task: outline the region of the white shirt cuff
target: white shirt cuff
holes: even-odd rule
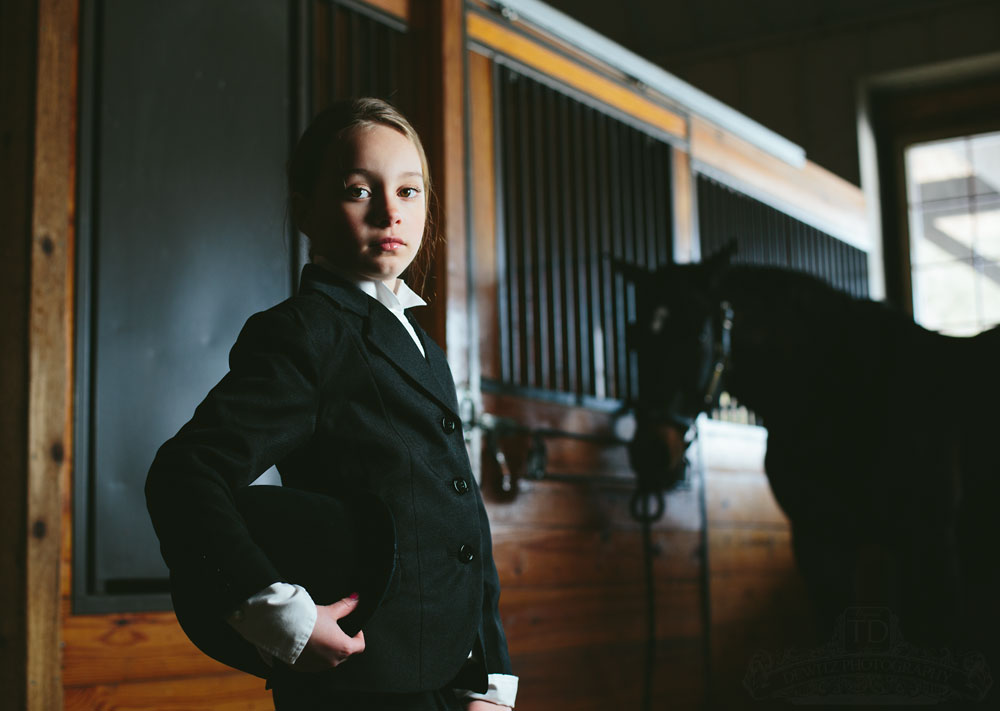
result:
[[[518,685],[518,677],[513,675],[499,674],[488,674],[488,690],[483,694],[465,690],[461,692],[466,699],[477,699],[514,708]]]
[[[289,665],[297,660],[311,635],[317,618],[316,605],[307,591],[299,585],[276,582],[252,596],[227,617],[227,621],[242,636],[256,647],[265,658],[273,657]]]

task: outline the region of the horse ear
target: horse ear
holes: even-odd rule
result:
[[[720,250],[703,262],[703,266],[708,276],[710,286],[713,288],[717,287],[728,272],[733,258],[738,251],[738,244],[736,240],[732,239]]]
[[[617,258],[609,256],[613,270],[636,283],[638,285],[643,285],[654,273],[639,265],[621,260]]]

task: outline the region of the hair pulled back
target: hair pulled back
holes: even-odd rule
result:
[[[407,272],[414,275],[417,289],[423,289],[436,240],[431,207],[433,196],[430,172],[425,150],[415,129],[400,111],[384,100],[371,97],[337,100],[317,114],[299,139],[286,166],[289,197],[297,195],[310,200],[314,198],[315,189],[332,147],[355,129],[380,125],[394,129],[409,139],[414,145],[420,159],[427,210],[425,228],[420,250]]]

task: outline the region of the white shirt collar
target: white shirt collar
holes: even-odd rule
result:
[[[353,283],[362,291],[380,303],[394,313],[401,315],[404,310],[413,307],[426,305],[426,301],[417,294],[401,279],[397,279],[395,293],[382,281],[368,279],[351,274],[340,269],[318,254],[312,261],[324,268]]]

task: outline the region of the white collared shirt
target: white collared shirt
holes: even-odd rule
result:
[[[369,279],[352,275],[340,269],[322,256],[317,255],[313,260],[314,263],[350,282],[355,284],[359,289],[388,309],[402,324],[422,355],[426,357],[423,345],[405,314],[405,309],[426,305],[426,301],[417,294],[401,279],[396,279],[395,292],[383,281]]]
[[[417,294],[402,280],[398,279],[395,293],[382,281],[369,280],[357,282],[357,286],[364,292],[384,306],[400,321],[423,356],[427,357],[424,348],[410,321],[406,317],[404,311],[408,308],[427,305],[425,301]]]

